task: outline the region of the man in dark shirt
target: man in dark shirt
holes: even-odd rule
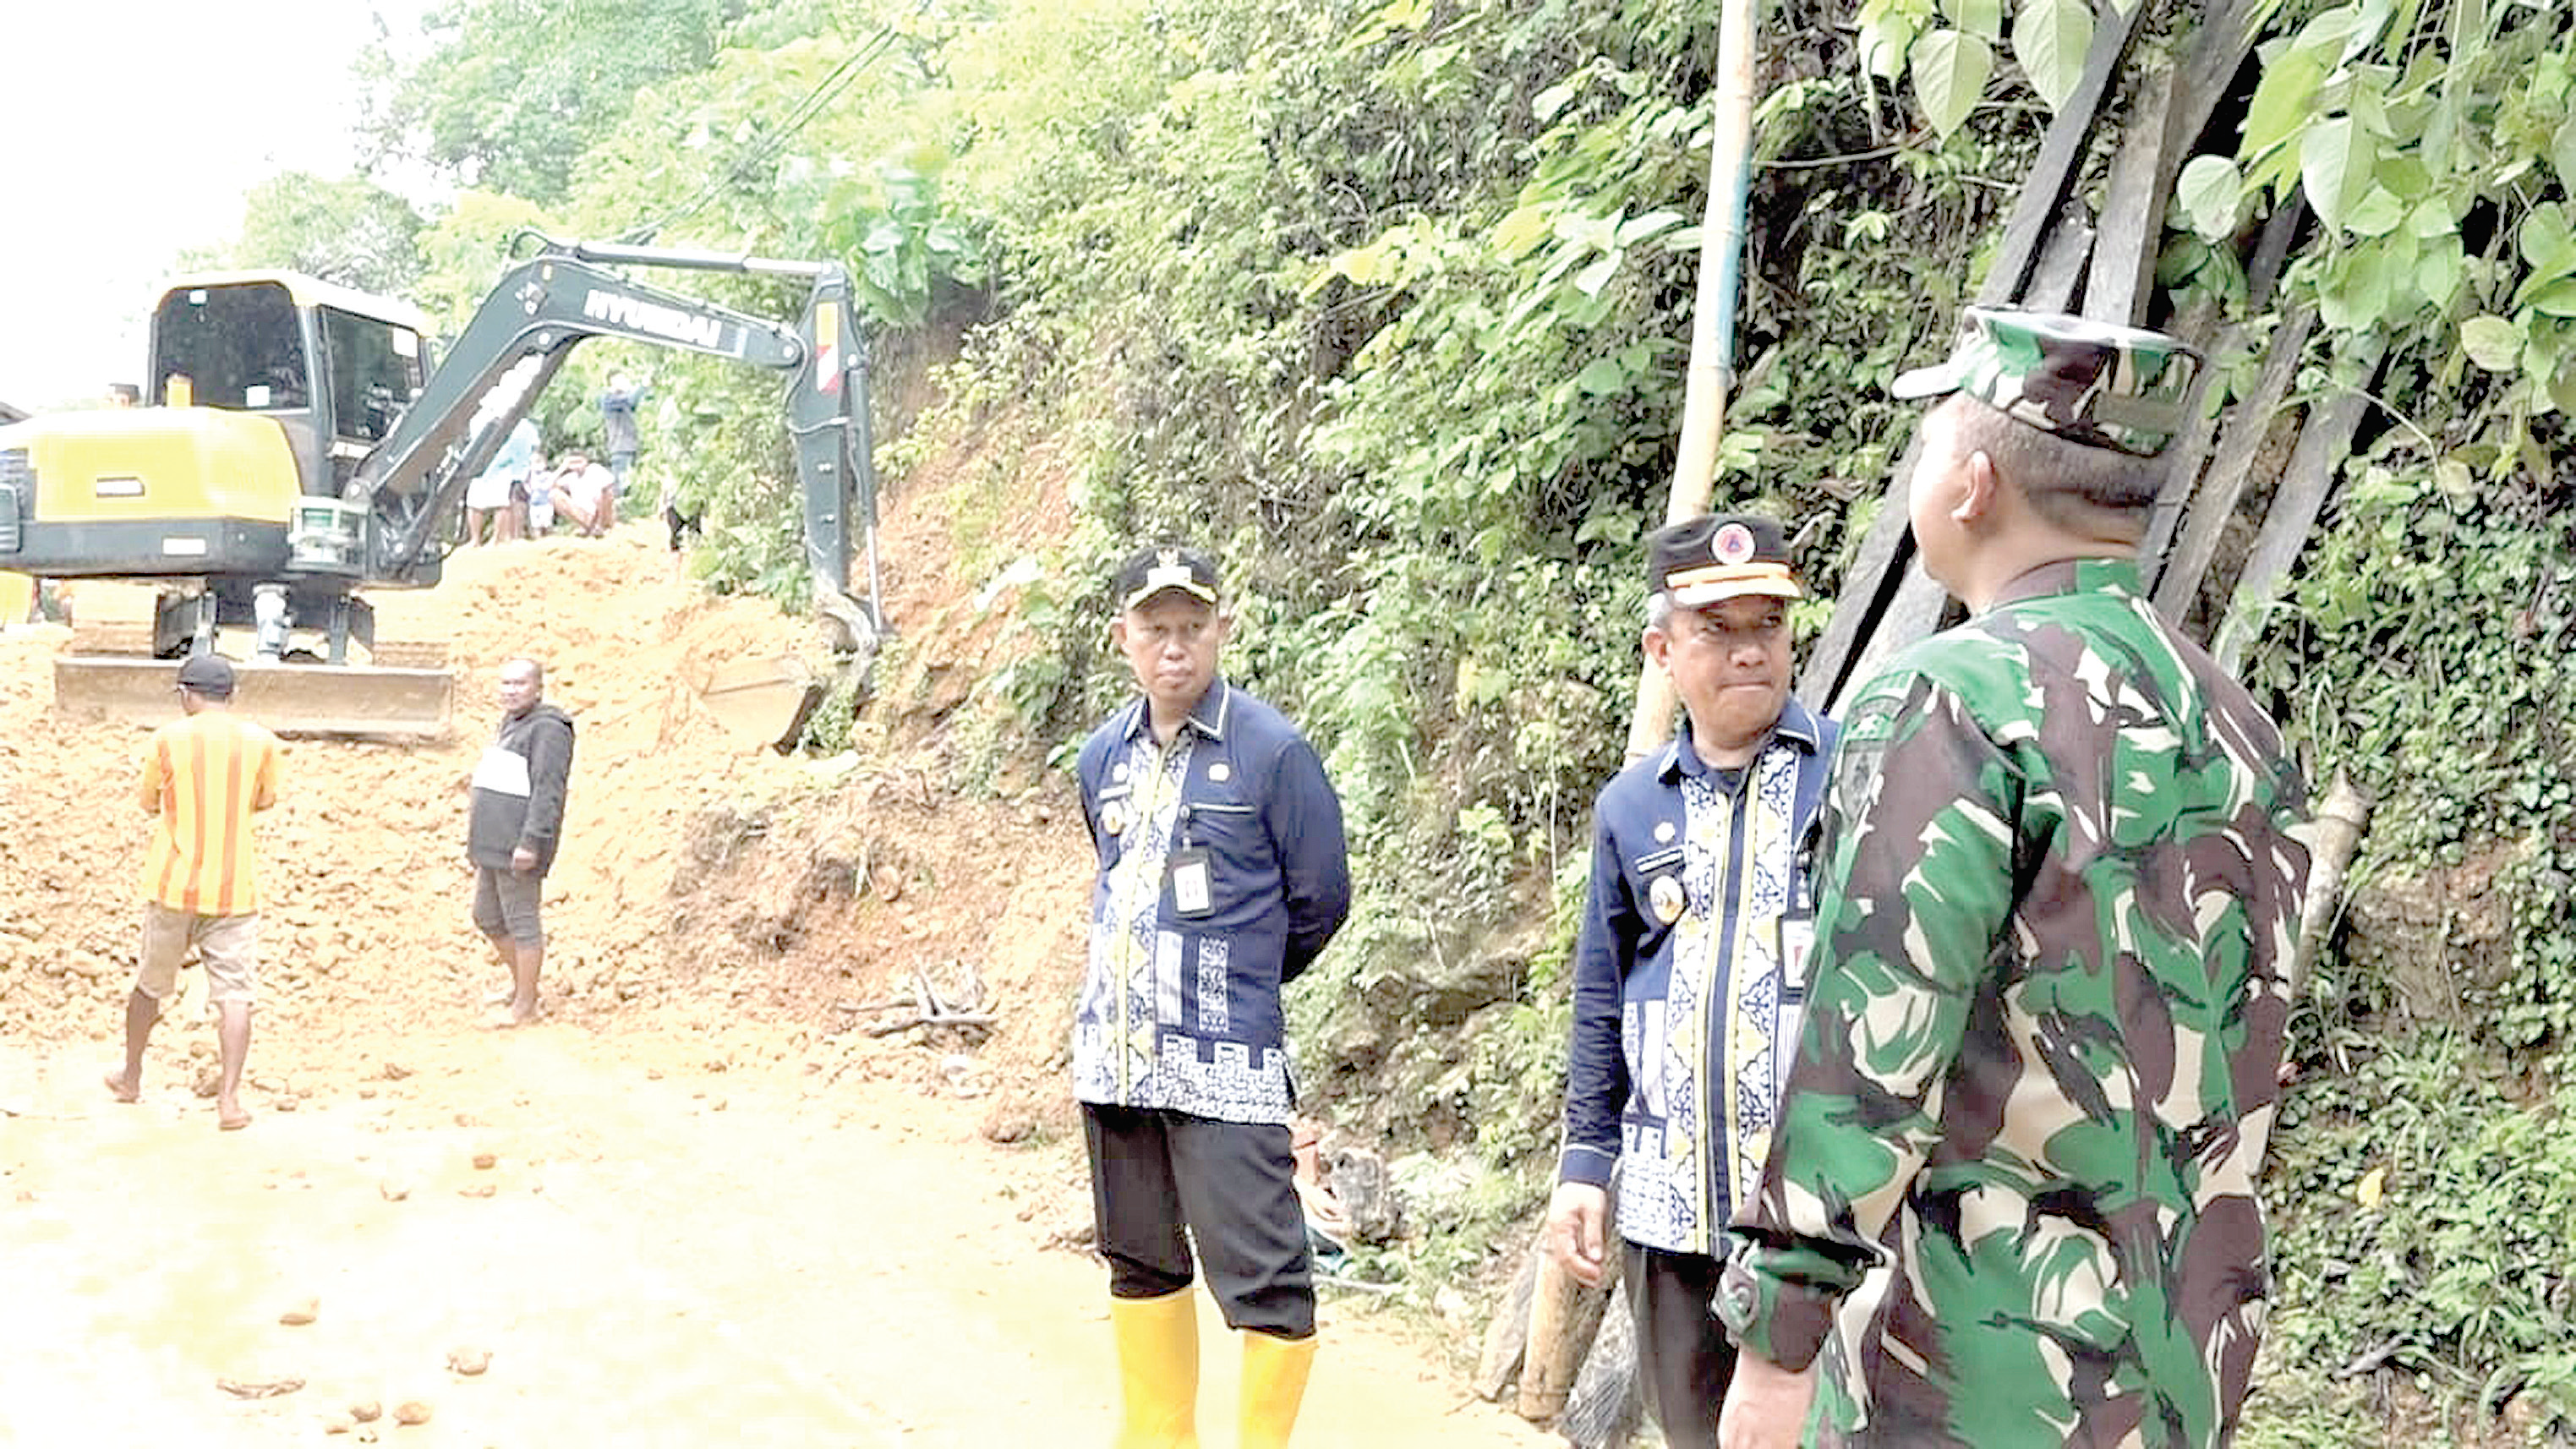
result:
[[[625,494],[638,451],[639,433],[635,412],[645,393],[623,371],[613,375],[599,402],[603,425],[604,449],[620,495]]]
[[[1217,676],[1217,656],[1228,631],[1213,563],[1193,551],[1160,546],[1139,551],[1117,574],[1114,635],[1142,691],[1087,740],[1077,761],[1082,804],[1101,864],[1092,908],[1088,971],[1074,1020],[1073,1064],[1092,1170],[1099,1246],[1108,1260],[1124,1410],[1119,1449],[1194,1447],[1197,1354],[1191,1242],[1229,1325],[1245,1335],[1238,1444],[1268,1449],[1288,1443],[1314,1354],[1315,1303],[1289,1125],[1294,1093],[1279,991],[1315,960],[1347,915],[1350,889],[1340,806],[1314,749],[1280,713]]]
[[[563,822],[574,739],[573,721],[563,710],[543,702],[543,668],[531,658],[513,658],[501,666],[498,691],[504,714],[470,781],[468,854],[476,873],[474,920],[513,979],[509,990],[486,1004],[507,1009],[495,1025],[522,1026],[538,1016],[538,982],[545,952],[538,907],[542,881],[555,856]]]

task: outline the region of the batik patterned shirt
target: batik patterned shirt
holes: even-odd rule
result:
[[[1091,1104],[1164,1109],[1234,1123],[1285,1124],[1296,1099],[1279,989],[1311,964],[1348,914],[1350,888],[1339,804],[1314,750],[1276,710],[1218,679],[1167,744],[1155,740],[1144,700],[1123,709],[1084,743],[1077,765],[1084,809],[1099,857],[1085,980],[1074,1014],[1073,1057],[1076,1097]]]
[[[1769,739],[1742,770],[1717,770],[1698,757],[1688,727],[1664,751],[1621,772],[1595,801],[1593,870],[1576,950],[1562,1180],[1604,1184],[1619,1171],[1618,1230],[1629,1241],[1670,1252],[1710,1255],[1735,1200],[1756,1178],[1770,1139],[1780,1078],[1799,1005],[1811,907],[1804,881],[1804,847],[1823,793],[1832,728],[1791,699]]]
[[[2256,1183],[2275,1108],[2288,1011],[2287,977],[2308,863],[2292,834],[2305,790],[2273,724],[2247,693],[2153,612],[2127,563],[2090,561],[2047,566],[2010,583],[1986,613],[1899,656],[1848,709],[1818,856],[1818,930],[1806,1017],[1758,1199],[1739,1213],[1718,1312],[1743,1347],[1791,1370],[1817,1359],[1824,1445],[2054,1449],[2063,1446],[2212,1449],[2229,1441],[2248,1385],[2269,1285]],[[1834,1305],[1879,1261],[1890,1266],[1884,1293],[1856,1331],[1833,1332]]]

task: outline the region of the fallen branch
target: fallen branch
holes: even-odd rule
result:
[[[2336,1377],[2356,1377],[2377,1369],[2388,1363],[2409,1346],[2404,1339],[2392,1338],[2363,1351],[2337,1372]]]
[[[925,1013],[898,1022],[882,1023],[868,1028],[867,1034],[873,1037],[887,1036],[920,1027],[939,1027],[962,1026],[991,1027],[997,1020],[993,1013]]]
[[[867,1034],[873,1037],[888,1036],[917,1028],[932,1027],[965,1027],[990,1028],[998,1019],[992,1010],[964,1010],[943,1000],[932,985],[926,973],[916,968],[911,972],[913,997],[910,1003],[895,1001],[862,1006],[860,1010],[889,1009],[909,1004],[917,1008],[914,1016],[905,1020],[881,1023],[867,1028]]]
[[[2340,770],[2329,786],[2310,824],[2299,834],[2311,851],[2311,870],[2297,938],[2288,972],[2288,989],[2295,999],[2331,928],[2343,893],[2344,883],[2360,841],[2367,828],[2372,802]]]

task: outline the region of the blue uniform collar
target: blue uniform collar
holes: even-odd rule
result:
[[[1233,690],[1221,675],[1214,679],[1184,722],[1215,742],[1222,743]],[[1140,695],[1128,705],[1119,731],[1121,739],[1131,739],[1150,732],[1149,701]]]
[[[1822,748],[1822,726],[1815,715],[1792,695],[1784,700],[1782,711],[1761,751],[1757,752],[1756,759],[1778,744],[1786,744],[1811,754]],[[1691,726],[1686,713],[1676,737],[1666,745],[1657,763],[1657,778],[1669,783],[1683,775],[1697,777],[1712,770],[1691,746]]]

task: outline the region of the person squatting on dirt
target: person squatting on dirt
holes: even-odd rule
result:
[[[1340,805],[1315,751],[1285,717],[1216,674],[1228,627],[1213,563],[1196,551],[1149,546],[1117,572],[1113,632],[1142,693],[1085,740],[1077,766],[1083,808],[1099,857],[1085,980],[1076,1008],[1072,1060],[1092,1173],[1098,1243],[1111,1268],[1111,1315],[1122,1383],[1121,1449],[1196,1446],[1197,1361],[1191,1241],[1228,1325],[1244,1334],[1238,1443],[1256,1449],[1287,1445],[1315,1353],[1315,1300],[1304,1214],[1294,1185],[1291,1076],[1280,989],[1312,964],[1347,916],[1350,888]]]
[[[1644,655],[1672,678],[1684,715],[1678,737],[1658,753],[1629,765],[1602,790],[1595,804],[1593,865],[1574,961],[1564,1150],[1547,1226],[1549,1248],[1577,1280],[1596,1285],[1604,1278],[1609,1182],[1618,1169],[1617,1229],[1644,1403],[1674,1449],[1714,1446],[1715,1414],[1735,1357],[1712,1313],[1724,1223],[1757,1181],[1795,1023],[1812,920],[1804,851],[1823,796],[1835,731],[1789,694],[1792,645],[1786,605],[1804,594],[1792,575],[1781,525],[1760,516],[1703,516],[1667,526],[1649,537]]]
[[[611,471],[593,462],[579,448],[564,451],[550,486],[554,517],[571,522],[582,537],[599,538],[616,520],[618,485]]]
[[[2266,712],[2143,597],[2134,561],[2197,358],[2171,337],[2066,316],[1971,309],[1951,359],[1897,380],[1897,396],[1950,395],[1925,417],[1909,515],[1925,571],[1969,607],[1971,619],[1898,655],[1846,709],[1817,860],[1819,905],[1805,1021],[1757,1198],[1738,1213],[1718,1308],[1742,1352],[1720,1430],[1727,1449],[1794,1445],[1816,1397],[1822,1444],[1850,1446],[2095,1446],[2214,1449],[2231,1441],[2256,1357],[2269,1283],[2256,1183],[2276,1106],[2308,853],[2291,835],[2306,789]],[[1873,1312],[1836,1317],[1838,1301],[1878,1262],[1891,1268]]]
[[[543,702],[543,670],[538,662],[525,657],[507,660],[499,670],[498,695],[503,712],[494,737],[470,778],[468,856],[475,870],[474,923],[491,942],[498,960],[511,974],[511,987],[485,1004],[507,1009],[497,1025],[527,1024],[538,1016],[538,983],[545,952],[538,897],[560,841],[574,747],[574,722],[563,710]]]
[[[157,728],[142,755],[138,803],[155,817],[141,878],[144,915],[139,969],[125,1008],[125,1064],[105,1080],[115,1098],[130,1103],[139,1100],[145,1047],[187,951],[196,949],[206,972],[209,999],[217,1013],[219,1046],[218,1123],[223,1131],[244,1128],[251,1119],[238,1100],[250,1037],[255,988],[259,902],[252,816],[274,806],[280,783],[282,746],[270,731],[230,713],[235,671],[220,655],[196,655],[176,672],[182,719]]]

